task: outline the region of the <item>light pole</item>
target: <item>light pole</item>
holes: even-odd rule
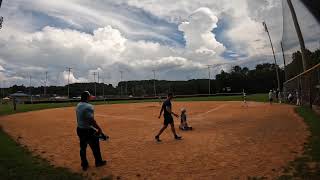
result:
[[[44,95],[46,98],[46,94],[47,88],[46,90],[47,85],[48,73],[49,72],[45,72],[45,82],[44,91]]]
[[[151,70],[153,71],[154,80],[153,78],[154,82],[154,97],[156,97],[156,77],[155,70]]]
[[[284,52],[282,40],[280,43],[282,51],[283,58],[284,64],[284,70],[285,80],[283,81],[287,81],[287,77],[286,66],[286,61]]]
[[[298,22],[297,16],[296,15],[295,10],[291,1],[292,0],[287,0],[288,5],[291,12],[291,13],[295,28],[299,41],[301,49],[302,61],[303,66],[303,70],[306,71],[307,69],[307,61],[305,53],[306,49],[305,47],[304,38],[303,38],[299,23]]]
[[[99,72],[97,72],[97,83],[94,83],[97,84],[98,82],[98,87],[100,82],[100,77]],[[95,96],[97,96],[96,94]]]
[[[120,87],[120,97],[122,97],[122,84],[121,83],[123,78],[123,71],[120,71],[120,83],[118,84],[121,84]]]
[[[93,72],[94,79],[94,83],[95,93],[95,97],[96,95],[96,72]]]
[[[104,76],[102,79],[102,88],[103,98],[105,102],[105,87],[103,86],[105,86],[104,82],[105,84]]]
[[[208,81],[209,79],[208,84],[208,88],[209,86],[208,93],[210,96],[211,92],[211,72],[210,74],[211,69],[211,65],[207,65],[208,71]]]
[[[280,90],[280,82],[278,68],[276,60],[276,58],[272,42],[270,34],[266,23],[265,22],[261,23],[263,24],[264,28],[268,35],[270,42],[271,47],[273,54],[275,67],[277,80],[278,90]]]
[[[31,86],[32,78],[30,74],[29,79],[29,89],[30,99],[31,105],[33,103],[32,94]]]
[[[213,69],[219,66],[224,65],[220,63],[219,64],[209,65],[207,65],[208,71],[209,85],[209,95],[211,95],[211,69]]]
[[[69,85],[70,81],[69,83],[70,80],[70,76],[71,70],[73,68],[67,67],[68,73],[68,100],[70,97],[70,86],[69,88],[70,84]]]

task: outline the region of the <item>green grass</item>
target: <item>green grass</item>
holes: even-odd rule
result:
[[[74,180],[83,179],[83,177],[77,174],[72,173],[64,168],[57,168],[50,165],[44,160],[38,157],[34,157],[31,153],[11,139],[10,139],[8,135],[1,130],[0,131],[0,175],[0,179],[6,180],[7,179],[17,179],[21,180],[26,179],[41,179],[46,180],[44,179]]]
[[[220,96],[202,97],[198,97],[182,98],[178,98],[174,100],[176,101],[242,101],[243,99],[244,98],[240,95],[236,96]],[[266,94],[251,94],[253,95],[248,95],[246,99],[248,100],[246,101],[266,102],[268,101],[268,95]]]
[[[25,112],[37,110],[53,108],[65,107],[69,106],[73,106],[76,104],[74,103],[47,103],[45,104],[18,104],[17,107],[17,111],[13,111],[13,107],[12,104],[1,104],[0,107],[0,115],[5,115],[17,113],[21,112]]]
[[[13,110],[13,106],[10,102],[10,104],[0,104],[0,116],[3,115],[7,115],[16,113],[32,111],[46,109],[54,108],[69,107],[76,106],[77,103],[75,102],[71,103],[70,102],[66,103],[53,103],[35,104],[18,104],[17,107],[17,111],[15,111]],[[124,103],[130,103],[127,101],[115,101],[110,103],[113,103],[111,104]],[[93,104],[97,105],[101,104],[105,104],[105,102],[93,102]]]
[[[7,115],[21,112],[25,112],[45,109],[54,108],[67,107],[74,106],[78,103],[47,103],[43,104],[18,104],[17,107],[17,111],[13,111],[13,109],[12,104],[0,104],[0,116],[3,115]],[[180,98],[176,98],[175,101],[242,101],[242,96],[212,96],[210,97],[200,97]],[[152,102],[157,102],[160,100],[156,99],[150,99],[146,100],[128,100],[110,101],[109,104],[118,104],[131,103]],[[254,95],[248,95],[246,100],[250,101],[267,102],[267,94],[252,94]],[[94,105],[105,104],[106,102],[101,101],[99,102],[93,102]]]
[[[313,180],[320,179],[320,118],[314,111],[307,107],[297,107],[296,111],[304,120],[310,132],[307,143],[305,143],[304,149],[304,153],[299,157],[294,160],[295,161],[290,162],[288,166],[284,168],[284,174],[278,178],[282,180],[293,179],[308,179]]]

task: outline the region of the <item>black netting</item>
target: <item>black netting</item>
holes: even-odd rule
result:
[[[300,97],[301,103],[304,104],[308,104],[312,102],[319,104],[318,99],[317,101],[319,90],[319,70],[320,56],[320,33],[319,14],[317,10],[319,7],[315,5],[320,3],[317,2],[296,0],[291,0],[293,9],[289,6],[288,0],[282,0],[283,18],[283,33],[282,42],[285,61],[286,59],[286,83],[284,83],[284,89],[287,95],[292,94],[295,98]],[[295,12],[303,39],[299,41],[297,27],[294,23],[294,14],[292,10]],[[302,55],[301,42],[304,42],[305,47],[304,54],[304,58]],[[313,2],[314,6],[311,6]]]

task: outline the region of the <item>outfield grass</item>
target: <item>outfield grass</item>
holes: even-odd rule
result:
[[[176,101],[241,101],[243,100],[243,96],[242,95],[239,95],[235,96],[220,96],[202,97],[198,97],[182,98],[178,98],[174,100]],[[248,100],[246,101],[266,102],[268,102],[268,95],[266,94],[251,94],[253,95],[248,95],[246,99]]]
[[[25,112],[37,110],[53,108],[66,107],[74,106],[78,103],[75,102],[73,103],[55,103],[33,104],[18,104],[17,107],[17,111],[13,111],[13,107],[12,104],[0,104],[0,116],[3,115],[7,115],[21,112]],[[176,98],[175,101],[242,101],[242,96],[212,96],[210,97],[200,97],[180,98]],[[110,101],[109,104],[134,103],[147,102],[157,102],[160,100],[158,99],[149,99],[147,100],[128,100]],[[247,98],[248,101],[267,102],[267,94],[255,94],[251,95],[248,95]],[[91,103],[95,105],[104,104],[107,102],[100,101],[98,102],[93,102]]]
[[[304,152],[302,156],[297,158],[293,161],[289,163],[288,167],[284,168],[284,175],[278,178],[282,180],[293,179],[308,179],[313,180],[320,179],[320,117],[314,111],[307,107],[297,107],[296,111],[304,120],[310,132],[307,143],[305,143],[304,148]]]

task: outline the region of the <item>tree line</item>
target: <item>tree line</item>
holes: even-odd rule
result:
[[[273,64],[266,63],[257,65],[255,69],[250,70],[246,67],[234,66],[230,72],[221,71],[215,78],[210,80],[210,94],[219,93],[228,93],[242,92],[243,88],[247,93],[259,93],[266,92],[270,89],[275,89],[277,84],[276,80],[275,67]],[[154,96],[154,80],[141,80],[137,81],[125,81],[119,82],[115,88],[112,84],[94,83],[75,83],[69,85],[70,93],[70,97],[80,96],[78,95],[85,90],[89,90],[93,95],[102,96],[102,95],[109,96]],[[186,81],[177,81],[155,80],[156,88],[156,95],[164,95],[168,92],[172,92],[177,95],[208,94],[209,92],[209,79],[194,79]],[[27,87],[23,85],[15,85],[13,86],[2,90],[2,96],[7,96],[13,93],[20,91],[27,94],[31,93],[34,95],[44,95],[44,86],[36,87]],[[68,85],[64,86],[52,86],[46,87],[46,94],[52,96],[54,95],[59,96],[66,96],[67,94]],[[284,79],[284,73],[282,69],[280,71],[282,83]]]
[[[149,80],[127,81],[119,82],[115,88],[112,84],[96,83],[75,83],[69,85],[70,93],[70,97],[78,97],[82,91],[89,90],[93,95],[110,97],[111,96],[133,96],[137,97],[146,96],[162,95],[164,95],[168,92],[172,92],[177,95],[209,94],[209,79],[194,79],[186,81],[177,81],[155,80]],[[244,90],[248,93],[265,93],[272,89],[277,90],[277,80],[275,70],[276,66],[273,64],[266,63],[262,64],[258,64],[253,70],[246,67],[234,66],[230,72],[221,71],[215,78],[210,80],[210,94],[221,93],[239,93]],[[292,54],[292,61],[286,67],[286,71],[287,79],[292,78],[303,71],[301,58],[301,54],[299,51]],[[2,89],[2,97],[6,96],[19,91],[29,94],[31,90],[33,95],[44,95],[44,87],[32,87],[30,88],[23,85],[15,85],[9,88]],[[51,96],[66,96],[67,94],[68,85],[64,86],[52,86],[46,87],[46,93]],[[319,49],[313,52],[307,50],[307,54],[308,62],[307,67],[309,68],[320,62],[320,51]],[[281,85],[285,80],[285,72],[283,68],[276,67],[279,69],[280,83]],[[154,92],[154,82],[156,86],[156,92]]]
[[[303,72],[302,57],[301,52],[299,51],[292,53],[292,62],[286,66],[287,79],[290,79]],[[306,60],[306,65],[307,69],[308,69],[319,63],[320,63],[320,49],[319,49],[313,52],[309,51],[311,50],[306,50],[306,54],[305,54],[307,61]]]

